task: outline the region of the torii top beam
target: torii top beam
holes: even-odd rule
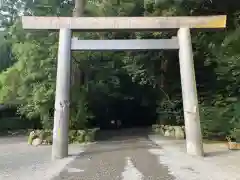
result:
[[[158,31],[162,29],[177,29],[182,27],[186,27],[196,29],[226,28],[226,15],[219,15],[217,16],[195,16],[173,17],[48,17],[26,16],[22,16],[22,24],[24,29],[47,29],[49,30],[65,28],[81,31],[117,31],[121,30],[130,31],[128,30],[135,31]]]

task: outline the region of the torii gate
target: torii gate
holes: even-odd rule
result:
[[[186,145],[187,153],[191,155],[204,156],[202,140],[197,93],[191,40],[190,29],[192,28],[197,29],[226,28],[226,15],[220,16],[175,17],[45,17],[23,16],[22,19],[23,29],[37,29],[60,30],[59,38],[58,59],[56,85],[55,109],[54,118],[52,157],[54,159],[63,158],[68,156],[68,130],[70,94],[70,80],[71,50],[82,50],[86,51],[91,50],[111,50],[133,50],[168,49],[179,49],[179,55],[182,93],[184,112],[186,139]],[[79,40],[75,38],[71,39],[72,31],[128,31],[159,31],[163,29],[179,29],[177,38],[153,40],[139,40],[135,39],[129,40]]]

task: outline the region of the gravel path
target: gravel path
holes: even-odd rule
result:
[[[232,151],[228,150],[226,144],[204,144],[205,157],[195,157],[191,156],[186,153],[186,149],[185,140],[173,140],[157,135],[150,135],[149,138],[155,143],[160,145],[163,149],[158,150],[154,149],[150,149],[149,152],[158,156],[159,163],[164,164],[168,167],[172,175],[176,177],[176,180],[240,180],[240,175],[239,171],[240,167],[240,164],[238,160],[240,157],[240,151]]]
[[[99,142],[90,146],[85,152],[71,163],[61,172],[59,176],[54,178],[54,180],[172,180],[175,178],[170,175],[167,168],[159,163],[156,156],[150,153],[148,149],[161,149],[146,138],[148,137],[140,133],[140,134],[133,133],[129,137],[129,132],[123,132],[119,131],[118,135],[114,137],[107,135],[106,136],[111,138],[107,140]]]
[[[240,151],[228,151],[225,145],[205,145],[204,148],[207,156],[203,158],[192,157],[186,154],[184,141],[178,140],[167,140],[159,136],[148,136],[152,141],[148,139],[146,130],[130,129],[128,130],[109,131],[99,135],[99,142],[87,146],[79,145],[70,145],[69,150],[70,156],[62,160],[55,161],[51,161],[51,146],[34,147],[26,145],[26,137],[12,137],[0,138],[0,180],[93,180],[183,180],[240,180],[240,175],[239,171],[240,165],[238,160],[240,157]]]
[[[1,137],[0,140],[0,180],[33,180],[31,179],[38,180],[48,180],[56,175],[64,168],[66,164],[70,163],[77,156],[72,156],[68,158],[61,160],[55,161],[51,161],[51,146],[43,146],[35,147],[27,145],[26,141],[26,137]],[[69,153],[75,155],[79,153],[83,152],[84,148],[82,145],[69,145]]]

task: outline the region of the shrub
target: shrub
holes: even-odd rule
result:
[[[229,108],[212,106],[204,106],[206,107],[202,107],[200,112],[201,122],[202,133],[204,138],[209,139],[225,139],[226,136],[229,135],[230,132],[233,127],[231,110]]]

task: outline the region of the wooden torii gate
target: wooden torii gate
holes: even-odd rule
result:
[[[63,158],[68,156],[68,132],[70,89],[70,70],[71,50],[82,50],[86,51],[93,50],[111,51],[124,50],[173,49],[179,49],[179,55],[182,93],[184,112],[186,139],[186,145],[187,153],[191,155],[203,156],[202,136],[201,132],[199,112],[197,93],[191,40],[190,29],[206,29],[225,28],[226,24],[226,15],[219,16],[175,17],[44,17],[22,16],[22,24],[24,29],[37,29],[60,30],[59,39],[58,58],[56,88],[55,107],[54,122],[52,156],[53,159]],[[177,37],[170,39],[140,40],[136,39],[128,40],[79,40],[75,38],[72,39],[72,31],[154,31],[159,31],[165,29],[178,29]]]

